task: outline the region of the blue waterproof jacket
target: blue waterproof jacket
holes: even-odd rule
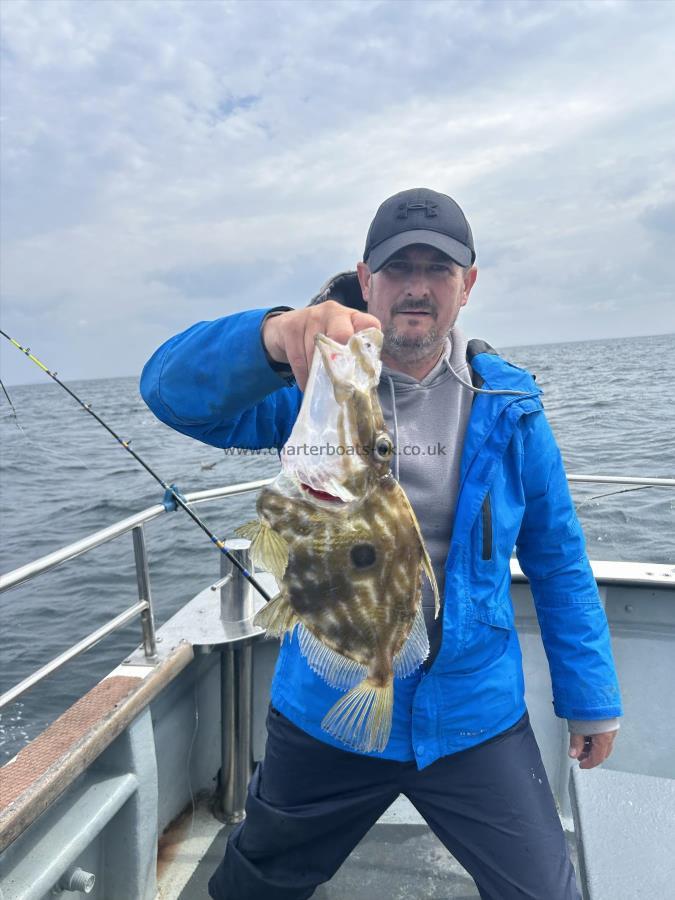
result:
[[[554,713],[563,718],[581,720],[608,719],[623,714],[607,622],[585,550],[584,538],[574,511],[560,455],[532,376],[491,352],[480,352],[469,361],[484,388],[524,391],[524,396],[478,394],[474,400],[464,442],[454,528],[446,563],[442,644],[431,665],[404,679],[395,679],[392,733],[384,752],[370,754],[396,760],[415,760],[421,769],[440,757],[479,744],[514,724],[525,712],[523,669],[510,594],[510,558],[515,544],[519,562],[530,582],[552,680]],[[280,449],[288,438],[302,401],[302,393],[271,369],[260,341],[260,327],[267,310],[252,310],[197,324],[163,344],[144,367],[140,393],[157,417],[176,430],[219,448]],[[321,729],[321,720],[341,694],[313,672],[300,653],[297,637],[284,638],[272,687],[272,704],[302,729],[325,742],[345,748]]]

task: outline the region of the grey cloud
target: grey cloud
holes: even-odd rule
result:
[[[185,267],[158,272],[150,276],[151,281],[161,283],[172,289],[180,303],[198,301],[208,308],[218,303],[223,311],[233,312],[245,306],[251,308],[268,305],[290,305],[295,307],[304,306],[318,290],[331,272],[331,259],[301,256],[288,263],[270,263],[263,259],[247,263],[224,263],[192,268]]]
[[[329,275],[358,259],[371,215],[385,196],[420,182],[455,195],[472,221],[482,270],[466,316],[473,330],[496,344],[574,338],[582,327],[589,335],[675,329],[672,310],[673,255],[662,251],[672,227],[673,104],[670,57],[675,28],[668,4],[575,2],[361,3],[170,3],[54,3],[5,4],[2,125],[3,265],[0,278],[6,322],[49,342],[57,332],[83,363],[79,375],[137,371],[153,344],[195,319],[253,306],[303,303]]]
[[[641,223],[648,229],[662,234],[669,235],[675,234],[675,201],[671,201],[662,204],[649,207],[646,209],[640,218]]]

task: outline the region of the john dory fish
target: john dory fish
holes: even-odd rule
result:
[[[281,637],[297,628],[300,648],[312,668],[331,686],[347,691],[327,713],[321,725],[330,735],[359,751],[383,750],[390,735],[393,703],[393,678],[409,676],[428,656],[429,646],[421,605],[422,573],[430,579],[439,611],[438,592],[432,568],[412,506],[389,469],[393,448],[377,398],[382,333],[376,328],[354,334],[346,347],[318,334],[309,379],[300,412],[282,454],[282,471],[273,484],[263,489],[257,503],[259,521],[242,526],[237,533],[252,540],[253,562],[270,570],[277,578],[281,593],[256,616],[255,623],[267,629],[268,635]]]

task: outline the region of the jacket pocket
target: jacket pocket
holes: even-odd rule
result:
[[[446,671],[454,675],[469,675],[473,673],[482,672],[499,661],[507,651],[511,641],[511,629],[507,623],[506,617],[500,621],[495,621],[494,617],[477,613],[472,618],[468,625],[461,651]]]
[[[492,600],[478,604],[474,602],[473,607],[473,618],[478,622],[506,631],[510,631],[514,626],[514,616],[512,603],[510,599],[503,599],[501,600]]]
[[[490,494],[489,491],[485,497],[481,509],[482,533],[482,559],[486,561],[492,559],[493,551],[493,539],[492,512]]]

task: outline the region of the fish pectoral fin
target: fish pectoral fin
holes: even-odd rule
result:
[[[252,541],[257,537],[261,527],[261,522],[257,519],[248,522],[236,528],[234,534],[238,537]]]
[[[394,676],[402,678],[409,676],[427,659],[430,649],[427,631],[421,601],[417,608],[411,631],[401,649],[395,655],[393,661]]]
[[[280,594],[262,608],[253,618],[253,624],[266,630],[266,636],[282,638],[286,632],[291,632],[299,622],[297,616],[286,597]]]
[[[288,565],[289,551],[288,545],[282,537],[263,521],[257,520],[245,524],[235,529],[235,534],[240,537],[251,540],[251,557],[254,565],[272,573],[280,585]]]
[[[375,684],[366,678],[340,698],[328,712],[322,721],[321,726],[328,734],[360,752],[383,751],[387,744],[391,731],[393,704],[393,678],[389,679],[385,685],[381,686]]]
[[[284,539],[270,527],[263,523],[259,535],[253,543],[251,548],[253,560],[259,559],[261,567],[271,572],[280,585],[282,581],[289,561],[289,550],[288,545]]]

